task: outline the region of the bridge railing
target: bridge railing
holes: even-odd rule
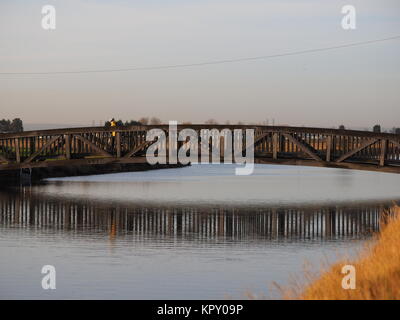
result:
[[[387,137],[374,136],[361,134],[344,134],[338,131],[334,134],[328,133],[313,133],[300,131],[295,132],[274,131],[266,131],[265,137],[259,141],[255,149],[256,154],[270,156],[274,157],[274,143],[276,147],[276,158],[318,159],[328,161],[350,161],[368,163],[378,163],[382,162],[394,164],[400,163],[400,150],[399,137],[395,135]]]

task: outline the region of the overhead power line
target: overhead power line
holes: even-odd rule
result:
[[[193,67],[222,64],[244,62],[258,60],[264,60],[274,58],[307,54],[327,51],[346,48],[355,47],[388,41],[400,39],[400,35],[397,36],[365,41],[351,43],[333,46],[302,50],[283,53],[250,57],[237,58],[231,59],[225,59],[199,62],[195,63],[165,65],[121,68],[107,69],[86,70],[66,71],[55,71],[33,72],[0,72],[0,75],[46,75],[69,74],[79,74],[102,73],[123,72],[136,71],[153,70],[172,69]]]

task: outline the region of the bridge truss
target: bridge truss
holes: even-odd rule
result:
[[[201,129],[233,130],[238,129],[254,129],[255,135],[254,149],[256,163],[267,163],[356,169],[363,170],[400,173],[400,135],[392,134],[361,131],[297,127],[266,126],[218,125],[178,125],[178,131],[187,128],[193,129],[199,133]],[[146,163],[145,153],[147,147],[152,143],[145,140],[147,131],[156,127],[162,129],[168,134],[168,124],[159,126],[95,127],[62,129],[0,134],[0,170],[14,170],[26,168],[57,167],[104,164],[111,163]]]

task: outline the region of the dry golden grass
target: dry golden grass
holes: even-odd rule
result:
[[[387,300],[400,299],[400,207],[395,207],[395,215],[388,218],[380,233],[370,242],[354,261],[343,259],[332,266],[317,279],[308,279],[309,284],[301,288],[292,287],[291,290],[284,290],[284,298],[292,299],[317,300]],[[344,265],[354,265],[356,272],[356,289],[348,289],[346,290],[342,288],[342,281],[345,276],[341,271]]]

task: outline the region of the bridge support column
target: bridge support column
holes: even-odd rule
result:
[[[65,154],[67,160],[71,159],[71,136],[67,134],[66,136],[65,134]]]
[[[121,158],[121,134],[120,132],[116,132],[116,148],[117,158]]]
[[[384,139],[382,139],[381,142],[381,149],[380,162],[380,166],[384,166],[385,164],[386,157],[386,153],[388,142],[388,140]]]
[[[31,154],[35,153],[36,149],[35,148],[35,138],[31,137],[29,139],[29,150],[30,154]]]
[[[331,135],[327,137],[326,148],[326,161],[329,162],[331,161],[331,157],[332,143],[332,137]]]
[[[20,151],[19,138],[15,138],[14,143],[15,141],[15,148],[16,158],[16,162],[19,163],[21,162],[20,153]]]
[[[273,146],[273,159],[277,159],[278,157],[278,142],[279,144],[278,137],[278,133],[274,133],[272,138]]]

